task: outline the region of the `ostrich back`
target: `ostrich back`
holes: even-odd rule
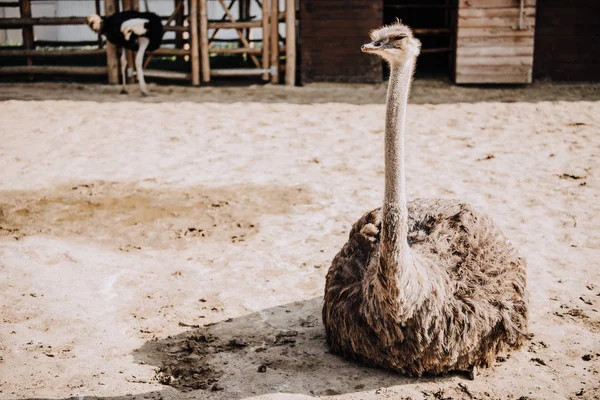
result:
[[[408,204],[409,226],[408,240],[413,259],[420,264],[431,281],[436,283],[412,309],[407,310],[400,303],[406,294],[401,290],[421,290],[418,285],[398,288],[398,295],[390,295],[385,282],[378,282],[380,255],[381,208],[368,212],[353,225],[348,241],[334,259],[327,275],[323,311],[323,320],[326,330],[328,344],[333,352],[371,365],[384,367],[413,375],[434,374],[488,365],[504,349],[520,347],[526,337],[527,327],[526,263],[488,217],[462,202],[438,199],[416,199]]]

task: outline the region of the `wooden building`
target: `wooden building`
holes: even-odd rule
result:
[[[600,81],[600,1],[596,0],[390,0],[300,0],[299,15],[299,43],[300,75],[303,83],[319,81],[372,82],[384,80],[387,67],[376,58],[360,53],[360,46],[368,40],[368,31],[384,23],[389,23],[399,18],[413,29],[423,45],[416,76],[431,74],[447,76],[458,84],[526,84],[538,79],[561,81]]]

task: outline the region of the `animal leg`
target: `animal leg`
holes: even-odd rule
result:
[[[470,380],[475,380],[478,374],[478,370],[477,366],[472,366],[468,372],[468,376]]]
[[[150,42],[149,38],[143,37],[139,37],[138,41],[139,47],[136,57],[135,63],[136,65],[136,70],[141,92],[145,97],[149,94],[144,77],[143,70],[143,60],[145,52]]]
[[[126,75],[127,65],[126,50],[122,49],[120,60],[121,65],[122,85],[122,89],[120,93],[121,94],[127,94],[126,85],[127,76]]]

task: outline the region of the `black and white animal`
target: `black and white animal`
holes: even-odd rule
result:
[[[137,51],[135,62],[136,71],[141,91],[143,95],[148,95],[148,90],[145,81],[142,67],[143,63],[144,55],[146,51],[153,51],[160,47],[163,35],[163,26],[160,18],[157,14],[149,12],[127,11],[123,11],[107,16],[100,16],[96,14],[89,15],[87,18],[87,24],[92,30],[105,36],[107,40],[122,50],[120,59],[121,65],[121,72],[123,83],[123,87],[121,93],[127,93],[126,88],[126,70],[127,66],[126,53],[125,49]]]

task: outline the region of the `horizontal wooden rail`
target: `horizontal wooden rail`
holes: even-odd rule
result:
[[[164,28],[163,28],[165,32],[189,32],[190,29],[189,26],[172,26],[168,25],[170,26],[164,26]]]
[[[144,76],[146,77],[159,78],[170,79],[187,80],[191,80],[192,77],[190,73],[176,72],[172,71],[156,70],[143,70]],[[136,74],[134,71],[133,75],[135,76]]]
[[[37,40],[33,43],[35,47],[72,47],[91,46],[98,47],[98,40],[84,41],[63,41],[41,40]],[[103,47],[107,42],[103,41],[102,43]]]
[[[17,1],[0,1],[0,7],[19,7],[20,5],[21,4]]]
[[[166,48],[160,48],[152,52],[153,55],[162,56],[183,56],[190,55],[190,50],[188,49]]]
[[[209,53],[222,54],[260,54],[262,50],[260,49],[262,48],[226,48],[212,47],[208,49]]]
[[[210,73],[212,77],[213,76],[250,76],[261,75],[265,73],[269,73],[271,71],[268,69],[211,69]]]
[[[208,22],[208,29],[227,29],[231,28],[238,29],[253,28],[257,28],[262,27],[262,21],[247,21],[243,22]]]
[[[13,49],[7,50],[0,47],[0,57],[5,56],[27,56],[40,57],[73,56],[84,56],[101,55],[106,54],[106,49],[81,49],[49,50],[43,50]]]
[[[80,75],[106,75],[108,71],[108,67],[86,67],[64,66],[2,66],[0,69],[0,75],[25,74],[46,74],[50,75],[57,74]]]
[[[0,28],[15,28],[27,26],[42,25],[79,25],[87,23],[86,17],[40,17],[36,18],[0,18]]]

